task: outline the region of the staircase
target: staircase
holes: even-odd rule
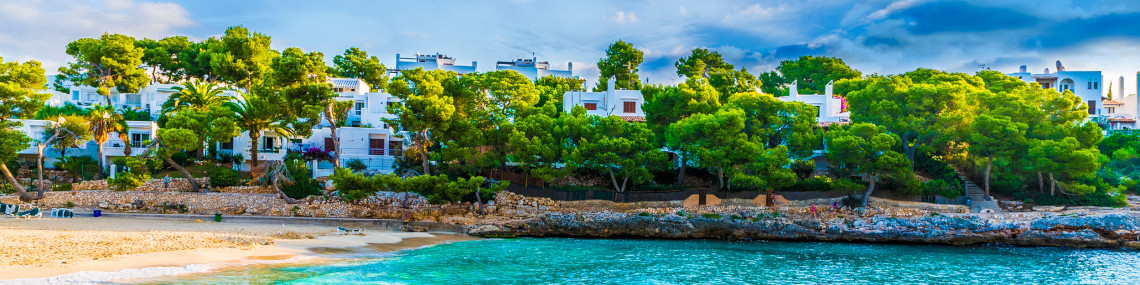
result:
[[[1002,211],[996,199],[990,200],[986,200],[985,190],[967,178],[964,172],[956,169],[955,170],[957,174],[965,183],[967,196],[971,200],[969,208],[971,213],[980,213],[984,210],[990,210],[995,213]]]

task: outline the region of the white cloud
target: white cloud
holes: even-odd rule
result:
[[[757,4],[753,4],[742,9],[736,9],[725,16],[724,21],[731,22],[738,20],[754,20],[758,19],[762,20],[779,17],[785,14],[794,12],[794,9],[786,4],[780,4],[774,7],[764,6]]]
[[[681,15],[688,15],[688,12],[686,8],[682,5],[683,6],[679,6],[679,11]]]
[[[106,32],[123,34],[139,38],[159,38],[172,35],[178,29],[194,25],[187,10],[177,4],[148,2],[137,2],[130,0],[112,0],[95,2],[25,1],[5,2],[0,5],[0,55],[7,61],[23,61],[35,59],[44,63],[45,70],[50,74],[54,74],[57,68],[72,59],[64,53],[67,43],[83,37],[97,37]]]
[[[634,12],[617,11],[613,19],[614,21],[620,24],[629,23],[635,23],[639,20]]]
[[[884,8],[876,11],[868,15],[865,19],[867,21],[874,21],[882,19],[886,17],[895,12],[909,8],[921,3],[923,0],[902,0],[891,3]]]

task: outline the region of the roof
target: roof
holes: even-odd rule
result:
[[[621,118],[625,121],[630,122],[646,122],[646,117],[644,116],[618,116]]]
[[[851,123],[849,122],[817,122],[817,126],[820,127],[828,127],[832,125],[847,125]]]
[[[1105,105],[1123,105],[1123,103],[1121,102],[1116,101],[1112,100],[1104,100],[1103,103]]]
[[[364,85],[363,81],[359,79],[349,78],[332,78],[328,80],[333,86],[335,88],[358,88]]]
[[[1136,120],[1134,119],[1119,118],[1115,119],[1110,119],[1111,122],[1136,122]]]

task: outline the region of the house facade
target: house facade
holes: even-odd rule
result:
[[[824,127],[834,124],[846,124],[850,122],[850,113],[846,111],[846,103],[845,99],[833,95],[833,82],[829,82],[825,87],[825,94],[799,94],[796,80],[789,87],[789,96],[777,97],[780,100],[786,102],[799,102],[814,106],[817,110],[817,114],[816,121],[819,126]]]
[[[629,121],[645,121],[645,116],[642,107],[644,99],[640,90],[615,90],[614,81],[612,77],[608,82],[606,91],[599,92],[571,91],[564,93],[563,102],[563,110],[568,113],[576,106],[581,106],[585,108],[588,115],[608,116],[613,115],[621,117]]]
[[[153,121],[127,121],[129,143],[121,140],[118,132],[112,132],[104,146],[105,161],[110,161],[115,158],[127,156],[126,151],[129,145],[131,156],[136,156],[144,152],[152,138],[157,137],[158,125]],[[33,139],[30,147],[20,151],[19,156],[27,160],[34,161],[37,154],[37,144],[44,139],[44,132],[56,122],[48,120],[14,120],[23,123],[19,130]],[[98,144],[92,140],[81,145],[68,148],[62,153],[49,147],[44,149],[45,163],[47,165],[59,160],[61,156],[87,156],[99,161]]]
[[[472,61],[470,66],[457,65],[454,58],[438,53],[431,55],[422,55],[418,53],[413,57],[403,58],[398,53],[396,56],[396,68],[388,71],[395,74],[405,70],[410,70],[418,68],[422,68],[425,70],[442,70],[453,71],[461,75],[477,72],[477,62]]]
[[[550,68],[549,62],[540,62],[535,58],[530,59],[517,59],[513,61],[498,61],[496,64],[496,70],[513,70],[535,81],[542,77],[551,76],[563,78],[574,78],[572,70],[572,62],[567,62],[567,70],[555,70]]]
[[[1087,106],[1088,113],[1090,118],[1103,117],[1107,115],[1103,96],[1105,88],[1101,71],[1072,71],[1068,70],[1057,60],[1056,72],[1051,72],[1047,67],[1043,73],[1036,74],[1028,72],[1026,66],[1021,66],[1019,72],[1007,74],[1009,76],[1015,77],[1029,83],[1036,84],[1045,89],[1051,89],[1061,92],[1068,91],[1080,97]]]

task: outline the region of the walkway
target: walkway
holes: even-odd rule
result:
[[[971,201],[970,206],[970,213],[980,213],[986,209],[995,213],[1002,211],[996,199],[986,201],[985,190],[969,179],[962,171],[955,169],[957,174],[965,183],[967,194]]]

